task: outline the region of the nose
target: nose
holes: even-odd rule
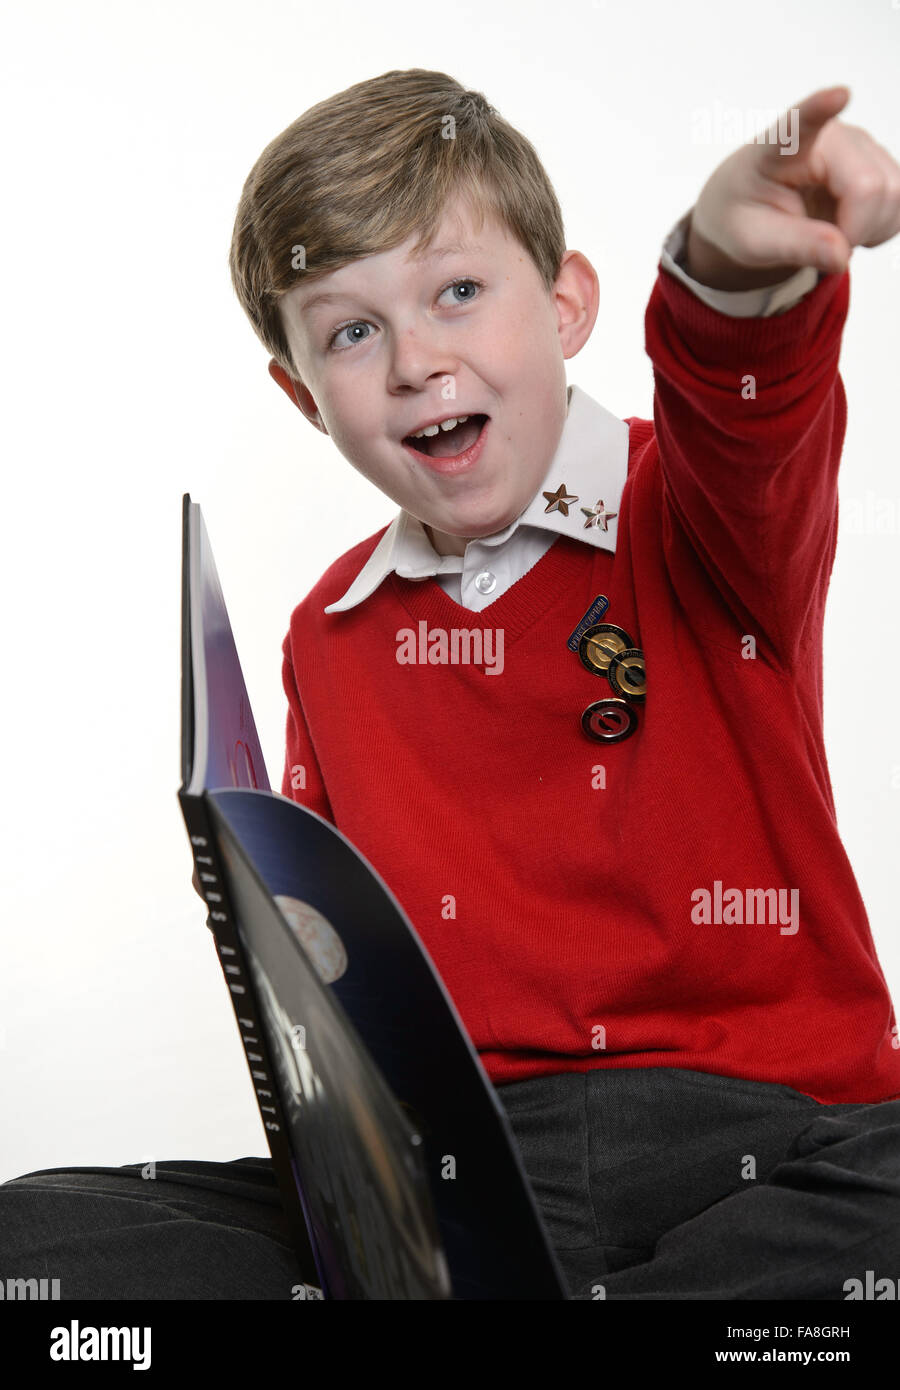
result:
[[[421,390],[434,378],[457,377],[458,357],[448,344],[445,330],[439,324],[419,322],[401,328],[395,336],[391,351],[388,386],[391,391]]]

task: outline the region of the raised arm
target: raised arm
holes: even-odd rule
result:
[[[838,370],[840,336],[849,300],[849,278],[843,273],[854,244],[877,245],[900,228],[900,168],[868,136],[832,119],[849,97],[845,88],[815,94],[796,109],[793,154],[779,155],[777,146],[745,145],[724,161],[707,182],[691,214],[684,268],[691,277],[720,291],[749,291],[776,284],[808,264],[831,272],[794,307],[759,318],[732,317],[701,302],[672,275],[660,274],[647,310],[646,345],[655,370],[654,413],[662,479],[663,534],[672,583],[698,631],[714,643],[735,645],[747,632],[757,638],[762,658],[787,666],[799,659],[823,609],[837,533],[837,473],[846,420],[846,404]]]

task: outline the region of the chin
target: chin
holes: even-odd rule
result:
[[[451,530],[447,528],[438,528],[461,539],[481,539],[494,534],[506,528],[520,515],[527,503],[516,509],[508,509],[494,517],[486,517],[483,511],[469,521],[457,522]]]

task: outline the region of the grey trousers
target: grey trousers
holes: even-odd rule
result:
[[[874,1279],[900,1280],[900,1099],[870,1104],[823,1105],[787,1087],[671,1068],[597,1069],[582,1074],[566,1073],[496,1088],[573,1299],[844,1300],[857,1287],[871,1291]],[[292,1299],[303,1278],[294,1257],[269,1159],[249,1157],[228,1162],[159,1161],[154,1179],[142,1178],[140,1165],[39,1170],[0,1185],[0,1278],[58,1279],[60,1299]]]
[[[498,1088],[552,1242],[575,1299],[684,1300],[845,1300],[867,1273],[900,1282],[900,1099],[868,1104],[821,1104],[788,1087],[672,1068],[641,1068],[558,1075]]]

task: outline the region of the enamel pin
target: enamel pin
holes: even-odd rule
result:
[[[586,630],[590,627],[599,623],[609,605],[609,600],[606,596],[601,594],[596,597],[574,631],[570,635],[567,641],[567,645],[572,652],[578,654],[580,642]],[[623,645],[630,646],[630,642]]]
[[[628,632],[617,625],[600,621],[609,606],[609,598],[599,594],[567,640],[567,645],[579,658],[585,669],[594,675],[606,678],[614,694],[592,703],[582,713],[581,726],[585,735],[592,740],[609,743],[622,741],[633,735],[640,724],[634,704],[643,704],[646,697],[646,674],[644,652],[636,646]]]

